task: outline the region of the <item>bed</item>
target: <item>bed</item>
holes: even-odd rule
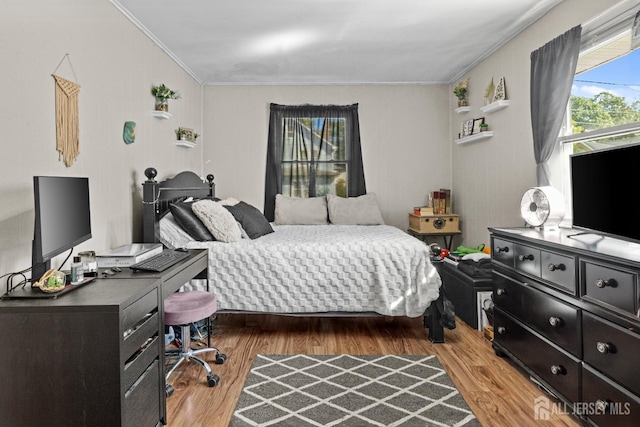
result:
[[[368,315],[423,317],[425,327],[429,328],[429,338],[434,342],[445,342],[440,310],[435,307],[443,301],[440,292],[441,278],[430,260],[428,246],[396,227],[381,224],[371,225],[333,224],[321,223],[310,225],[268,223],[257,210],[244,202],[233,201],[227,208],[220,208],[225,202],[215,198],[214,176],[208,175],[205,181],[192,172],[182,172],[172,178],[159,182],[155,180],[157,173],[153,167],[144,171],[147,179],[143,184],[143,237],[145,242],[160,242],[171,248],[207,249],[209,256],[208,278],[195,279],[183,287],[187,290],[206,289],[217,295],[219,313],[267,313],[285,315],[304,315],[345,316]],[[212,220],[197,210],[205,206],[233,213],[234,227],[241,231],[241,238],[212,240],[191,232],[191,223],[185,224],[183,216],[197,211],[200,219],[198,227],[204,225],[216,235],[218,217]],[[242,215],[237,215],[240,205],[256,222],[248,223]],[[257,222],[263,233],[256,236],[255,226]]]

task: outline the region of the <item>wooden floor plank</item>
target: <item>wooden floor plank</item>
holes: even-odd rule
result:
[[[424,329],[420,318],[351,317],[341,318],[262,315],[219,314],[213,323],[212,343],[229,357],[224,365],[215,365],[215,353],[205,353],[204,359],[209,361],[214,371],[222,379],[216,387],[207,388],[205,372],[196,363],[186,363],[179,367],[169,381],[175,388],[173,395],[167,398],[168,427],[185,426],[223,427],[228,425],[252,362],[257,354],[435,354],[483,426],[534,426],[534,400],[543,394],[511,360],[495,356],[490,343],[481,334],[458,319],[456,330],[445,330],[446,344],[432,344],[427,337],[428,330]],[[574,427],[581,425],[573,417],[563,414],[552,414],[544,425]]]

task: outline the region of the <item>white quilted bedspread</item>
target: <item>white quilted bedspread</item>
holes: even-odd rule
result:
[[[208,248],[210,290],[216,294],[219,309],[277,313],[376,312],[384,315],[417,317],[422,315],[431,302],[438,298],[441,279],[430,261],[428,247],[419,240],[392,226],[357,226],[322,225],[318,226],[274,226],[274,232],[254,240],[245,239],[236,243],[206,242],[189,242],[188,248]],[[205,281],[194,282],[186,288],[202,289]]]

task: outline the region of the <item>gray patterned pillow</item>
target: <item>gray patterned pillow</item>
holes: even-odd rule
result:
[[[327,195],[329,219],[332,224],[345,225],[383,225],[384,221],[378,207],[376,195],[372,192],[364,195],[356,197],[345,198],[333,195]]]

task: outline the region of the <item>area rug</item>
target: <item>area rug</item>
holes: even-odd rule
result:
[[[234,427],[263,426],[286,426],[297,427],[320,426],[359,427],[368,426],[401,427],[460,426],[481,426],[435,355],[257,355],[251,368],[236,406],[230,425]]]

